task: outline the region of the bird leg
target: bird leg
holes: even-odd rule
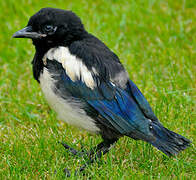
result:
[[[80,154],[85,155],[86,155],[90,158],[89,159],[82,167],[81,166],[79,170],[75,171],[75,175],[79,173],[80,172],[84,171],[86,167],[90,164],[94,162],[98,159],[99,159],[110,150],[111,145],[115,143],[118,140],[116,139],[112,140],[105,140],[92,149],[88,152],[84,152],[84,151],[81,152],[76,150],[72,148],[66,144],[62,143],[60,143],[74,155]],[[70,177],[70,171],[66,168],[65,167],[64,171],[68,177],[69,175]]]
[[[90,160],[88,160],[82,167],[81,166],[79,170],[75,171],[75,175],[79,173],[80,172],[84,171],[87,166],[92,163],[96,161],[96,160],[101,158],[102,156],[103,155],[107,153],[108,152],[109,152],[111,146],[115,141],[111,143],[110,143],[103,141],[103,142],[97,145],[95,149],[90,151]]]
[[[73,148],[72,148],[68,145],[62,142],[60,142],[64,147],[66,149],[74,155],[77,155],[81,153],[81,152]]]
[[[111,140],[107,141],[109,140],[105,141],[107,140],[104,141],[100,143],[96,146],[92,148],[89,152],[85,152],[84,150],[80,151],[77,150],[62,142],[58,142],[61,143],[64,147],[64,148],[68,150],[71,154],[76,155],[82,156],[85,155],[89,156],[89,158],[93,155],[101,150],[102,148],[107,147],[108,144],[109,148],[113,143],[117,141],[118,140]]]
[[[64,148],[70,152],[71,154],[76,155],[82,156],[85,155],[89,156],[90,159],[90,156],[94,154],[104,146],[104,142],[101,143],[94,147],[88,152],[82,151],[84,150],[80,151],[79,151],[62,142],[60,142],[64,147]]]

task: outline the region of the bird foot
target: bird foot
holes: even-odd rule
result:
[[[83,176],[84,175],[86,174],[82,171],[86,168],[82,166],[80,169],[75,171],[74,176],[80,175],[78,174],[82,172],[83,172]],[[71,175],[70,169],[69,171],[66,167],[64,170],[64,173],[66,177],[70,177]]]
[[[66,176],[66,177],[70,177],[71,175],[70,171],[66,168],[65,167],[64,172]]]
[[[83,150],[81,151],[79,151],[71,147],[65,143],[61,142],[58,143],[61,143],[64,147],[65,149],[69,151],[69,152],[75,156],[78,155],[76,156],[82,157],[86,156],[89,157],[90,155],[90,153]]]
[[[91,164],[97,160],[101,158],[102,155],[106,154],[109,150],[111,145],[115,143],[118,140],[116,139],[112,140],[114,141],[104,141],[99,144],[90,151],[89,152],[79,151],[72,148],[68,145],[64,143],[60,142],[65,148],[66,149],[74,155],[78,155],[80,156],[89,158],[79,169],[75,171],[75,175],[76,175],[84,171],[89,164]],[[70,171],[66,168],[65,167],[64,172],[67,177],[70,177],[71,175]]]

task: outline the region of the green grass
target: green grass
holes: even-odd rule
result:
[[[48,3],[44,1],[22,0],[1,0],[0,5],[0,121],[0,179],[61,179],[65,178],[63,171],[65,167],[73,171],[85,162],[81,158],[72,157],[57,141],[64,141],[78,149],[84,146],[87,150],[94,146],[101,141],[101,137],[89,134],[84,131],[79,132],[77,129],[57,120],[56,115],[48,106],[42,94],[38,83],[33,79],[31,61],[35,51],[30,40],[19,39],[11,39],[12,34],[26,25],[29,17],[43,7],[54,7],[72,10],[80,16],[87,30],[101,39],[118,55],[134,81],[146,96],[158,117],[165,126],[178,133],[185,136],[193,141],[192,146],[174,158],[168,158],[150,145],[144,142],[136,141],[126,137],[120,139],[114,148],[98,162],[88,167],[85,176],[79,175],[69,179],[107,179],[150,179],[196,179],[196,162],[195,145],[196,135],[195,108],[194,101],[196,93],[196,14],[196,3],[192,0],[137,0],[118,0],[99,0],[95,1],[79,0],[66,1],[58,0]]]

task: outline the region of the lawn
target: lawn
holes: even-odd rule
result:
[[[69,1],[57,0],[49,3],[45,1],[21,0],[1,0],[0,5],[0,121],[0,179],[65,179],[64,168],[70,169],[72,173],[71,179],[180,179],[196,179],[196,152],[195,148],[196,132],[195,103],[196,89],[196,3],[192,0],[118,0],[99,0],[95,1],[85,0],[75,0]],[[72,10],[80,16],[87,30],[105,42],[119,57],[129,73],[131,78],[142,91],[152,106],[155,113],[164,125],[170,129],[188,138],[193,142],[190,148],[181,153],[177,157],[169,158],[145,142],[135,141],[126,137],[120,139],[114,148],[98,162],[88,167],[85,171],[85,175],[73,176],[74,171],[85,162],[81,157],[74,157],[65,150],[57,141],[63,141],[79,150],[82,146],[87,150],[99,143],[101,138],[70,126],[58,120],[55,113],[50,109],[43,96],[38,83],[33,79],[31,61],[35,51],[30,40],[22,39],[12,39],[12,34],[26,25],[29,17],[43,7],[53,7]]]

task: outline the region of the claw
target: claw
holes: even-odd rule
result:
[[[66,176],[66,177],[70,177],[71,175],[70,171],[66,168],[65,167],[64,172]]]

